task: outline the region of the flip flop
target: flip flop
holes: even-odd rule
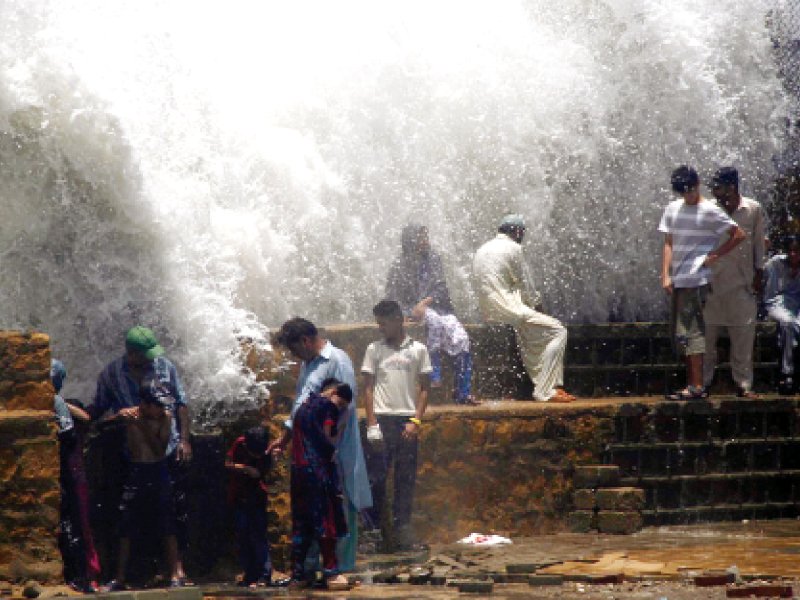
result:
[[[479,406],[483,403],[481,401],[476,399],[475,397],[471,395],[461,400],[455,400],[456,404],[468,406]]]
[[[351,589],[351,586],[349,582],[345,577],[341,575],[336,576],[326,580],[326,588],[331,591],[345,591]]]
[[[680,401],[703,400],[708,398],[709,396],[707,389],[703,388],[700,392],[692,392],[687,388],[682,389],[666,396],[666,399],[674,401]]]
[[[547,402],[552,403],[570,403],[575,401],[576,397],[570,394],[563,389],[559,388],[555,392],[550,398],[548,398]]]

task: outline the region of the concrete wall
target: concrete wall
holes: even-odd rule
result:
[[[14,332],[0,332],[0,580],[11,580],[32,577],[45,581],[53,581],[61,578],[61,564],[56,542],[56,530],[58,525],[59,487],[59,467],[58,450],[52,413],[54,392],[49,379],[50,359],[49,338],[42,334],[26,334]]]

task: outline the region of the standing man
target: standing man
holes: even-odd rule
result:
[[[105,421],[114,421],[122,409],[139,406],[142,382],[154,381],[166,389],[174,400],[166,458],[170,476],[174,502],[175,530],[179,552],[176,577],[181,585],[185,583],[185,574],[181,557],[186,549],[188,536],[187,527],[188,511],[185,488],[186,468],[192,457],[190,419],[185,393],[174,364],[164,356],[165,352],[151,329],[141,326],[136,326],[127,331],[125,341],[125,354],[107,365],[99,376],[93,405],[87,409],[94,421],[106,414],[111,413]],[[128,458],[125,452],[125,440],[124,429],[109,431],[113,448],[107,448],[113,456],[104,456],[104,483],[106,487],[106,498],[102,503],[108,513],[106,526],[119,522],[118,509],[127,471]]]
[[[757,296],[761,293],[762,287],[765,250],[765,219],[763,209],[757,201],[741,196],[739,192],[739,174],[735,167],[722,167],[716,173],[712,181],[712,192],[721,207],[748,236],[728,254],[717,261],[712,268],[713,284],[709,290],[704,311],[706,352],[703,369],[704,373],[703,382],[707,390],[711,385],[717,360],[717,339],[721,328],[727,328],[730,341],[730,360],[738,397],[754,399],[758,397],[752,390],[753,376],[752,357],[757,317]]]
[[[526,269],[521,245],[525,232],[524,218],[517,214],[508,214],[501,221],[496,237],[483,245],[476,252],[473,263],[473,269],[477,287],[480,311],[484,320],[512,325],[515,330],[520,351],[525,368],[534,385],[533,399],[538,401],[561,402],[572,402],[576,398],[563,389],[563,363],[568,331],[558,320],[535,309],[539,302],[538,294],[532,290],[532,283]]]
[[[671,324],[676,347],[685,357],[688,387],[667,396],[670,400],[691,400],[707,398],[708,394],[703,385],[703,356],[705,352],[705,326],[703,311],[711,277],[711,267],[745,239],[745,233],[719,206],[701,197],[699,176],[693,167],[682,165],[673,171],[671,178],[672,191],[682,197],[673,201],[665,208],[658,230],[664,234],[661,275],[662,288],[671,296]],[[720,237],[725,233],[730,237],[717,248]]]
[[[366,350],[361,371],[364,377],[367,436],[369,442],[369,469],[374,501],[372,516],[374,525],[381,526],[388,470],[392,467],[394,472],[392,513],[395,547],[400,550],[413,549],[414,543],[410,527],[417,466],[418,438],[427,404],[432,368],[428,352],[424,344],[413,340],[406,334],[402,309],[395,300],[383,300],[372,309],[382,339],[371,343]]]
[[[453,399],[457,404],[474,405],[480,404],[471,393],[472,368],[473,364],[469,338],[462,324],[455,315],[446,282],[441,256],[431,248],[427,226],[410,224],[403,228],[401,236],[401,253],[392,264],[386,283],[386,298],[397,301],[406,317],[414,318],[425,325],[427,333],[427,347],[432,364],[431,387],[442,386],[442,350],[452,357],[454,374]],[[446,342],[458,339],[454,345]]]
[[[291,354],[303,362],[296,386],[296,395],[291,417],[287,419],[282,437],[270,445],[268,452],[285,450],[292,436],[293,417],[299,407],[312,392],[322,393],[321,385],[328,379],[332,378],[349,385],[353,392],[353,399],[340,419],[339,426],[342,431],[337,446],[336,456],[344,483],[345,501],[345,512],[349,535],[338,542],[336,551],[339,570],[352,571],[355,566],[357,543],[357,512],[373,505],[358,425],[356,400],[356,386],[353,365],[347,354],[319,335],[316,325],[305,319],[296,316],[282,325],[275,338],[276,343],[288,349]]]

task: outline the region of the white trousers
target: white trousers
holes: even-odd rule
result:
[[[703,381],[705,386],[709,386],[712,382],[717,362],[717,340],[722,329],[727,329],[730,340],[730,361],[733,379],[739,387],[748,391],[752,389],[753,375],[753,349],[755,337],[755,322],[751,325],[740,325],[734,326],[712,325],[706,324],[705,331],[705,339],[706,349],[703,364]]]
[[[563,386],[563,369],[565,349],[567,340],[567,330],[557,319],[526,307],[519,319],[511,323],[514,327],[524,366],[535,386],[533,400],[547,401],[554,395],[556,386]]]

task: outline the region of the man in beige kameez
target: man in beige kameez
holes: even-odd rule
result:
[[[746,234],[746,239],[712,266],[712,282],[704,310],[706,349],[703,373],[704,384],[707,389],[712,382],[717,361],[716,343],[721,330],[726,327],[730,340],[730,359],[733,377],[740,397],[757,398],[752,390],[753,376],[753,363],[752,358],[757,317],[757,294],[761,292],[765,251],[765,220],[763,208],[757,201],[740,195],[738,171],[733,167],[725,167],[718,170],[713,179],[712,192],[719,204]]]
[[[525,231],[525,224],[521,215],[506,215],[499,226],[497,236],[483,245],[476,251],[473,263],[473,272],[475,277],[481,315],[487,321],[509,324],[514,327],[525,368],[534,384],[533,399],[538,401],[561,402],[572,402],[575,398],[563,389],[563,365],[568,331],[558,320],[535,309],[538,304],[538,298],[526,269],[521,244]]]

